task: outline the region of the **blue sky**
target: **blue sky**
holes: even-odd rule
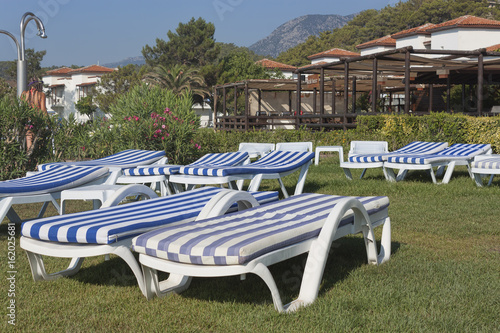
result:
[[[202,18],[215,24],[215,38],[217,42],[232,43],[239,46],[248,46],[269,35],[276,28],[290,19],[309,14],[332,14],[347,15],[368,9],[379,9],[396,4],[397,0],[357,0],[353,1],[335,0],[280,0],[140,0],[0,0],[0,30],[5,30],[20,38],[20,20],[25,12],[31,11],[42,20],[46,28],[47,40],[35,36],[37,24],[33,21],[27,25],[25,35],[25,47],[48,51],[41,66],[79,65],[84,66],[98,63],[103,64],[141,55],[142,47],[148,44],[152,46],[156,44],[156,38],[167,40],[166,33],[170,30],[174,32],[180,22],[186,23],[192,18]],[[0,33],[0,61],[17,59],[15,44],[8,36]]]

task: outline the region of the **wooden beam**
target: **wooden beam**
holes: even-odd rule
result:
[[[484,74],[483,54],[479,54],[478,59],[478,72],[477,93],[477,111],[479,116],[481,116],[482,112],[483,104],[483,94]]]
[[[376,112],[376,108],[378,96],[377,89],[377,66],[378,64],[376,56],[373,60],[373,69],[372,88],[372,97],[371,95],[372,101],[372,112]]]
[[[409,113],[410,109],[410,52],[406,50],[405,57],[405,113]]]

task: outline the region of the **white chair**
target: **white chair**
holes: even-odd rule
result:
[[[331,244],[335,240],[350,234],[363,233],[368,263],[377,265],[389,260],[391,251],[391,231],[388,210],[389,201],[387,197],[343,197],[309,193],[295,196],[259,207],[252,208],[222,217],[213,217],[209,213],[204,221],[201,216],[197,221],[184,224],[178,227],[169,226],[135,237],[132,242],[133,250],[139,253],[139,260],[143,268],[147,298],[181,292],[189,286],[192,277],[217,277],[239,275],[254,273],[264,280],[271,292],[275,308],[281,312],[292,312],[303,306],[311,304],[317,297]],[[275,281],[267,267],[304,253],[308,254],[299,295],[295,301],[283,306]],[[378,253],[373,229],[383,224],[380,253]],[[160,282],[157,271],[170,272],[168,279]]]
[[[404,179],[408,170],[429,170],[433,183],[437,183],[436,175],[433,168],[438,168],[438,176],[446,167],[446,172],[443,177],[442,184],[448,183],[451,178],[455,165],[463,165],[467,166],[471,178],[474,178],[470,167],[470,163],[476,155],[491,154],[491,146],[488,144],[455,144],[443,150],[433,154],[425,154],[409,155],[409,154],[389,156],[384,164],[384,169],[389,181],[399,181]],[[396,177],[393,169],[399,169],[401,170]]]

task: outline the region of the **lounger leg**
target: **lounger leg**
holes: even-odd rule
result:
[[[163,297],[168,295],[172,293],[180,293],[188,288],[191,282],[192,278],[188,276],[186,276],[175,274],[170,274],[168,279],[160,282],[159,283],[157,270],[143,265],[142,266],[144,277],[144,294],[148,300],[152,299],[155,295],[158,297]]]
[[[281,178],[279,176],[278,181],[280,185],[280,187],[284,196],[284,198],[288,198],[289,196],[289,195],[283,182]]]
[[[317,239],[311,245],[305,268],[300,290],[298,298],[285,306],[286,312],[292,312],[303,306],[311,304],[317,297],[330,247],[335,236],[339,223],[346,212],[351,208],[354,213],[354,220],[355,227],[358,231],[357,225],[363,231],[369,264],[379,264],[383,260],[387,261],[390,254],[390,227],[390,222],[387,221],[383,233],[384,234],[383,245],[384,253],[377,257],[376,245],[370,219],[363,205],[357,200],[353,198],[349,198],[338,203],[329,215]]]
[[[112,253],[116,255],[123,259],[128,265],[132,270],[137,280],[140,289],[142,293],[146,296],[146,292],[144,279],[142,270],[134,256],[128,247],[124,246],[118,246]]]
[[[279,292],[274,279],[271,273],[267,267],[263,263],[259,263],[253,268],[252,272],[260,277],[266,284],[271,292],[275,309],[280,312],[284,312],[286,310],[283,305]]]
[[[360,179],[362,179],[363,178],[365,174],[367,169],[365,169],[367,168],[363,169],[362,174],[361,172]]]
[[[391,168],[389,168],[383,167],[384,174],[387,180],[391,182],[396,182],[397,180],[397,178],[395,174],[393,169]]]
[[[12,207],[9,207],[11,208],[7,211],[6,215],[11,222],[17,223],[21,223],[22,221],[21,219]],[[3,221],[3,216],[2,219]]]
[[[396,177],[396,181],[400,181],[404,180],[405,176],[406,177],[408,170],[404,169],[400,169],[397,176]]]
[[[453,161],[448,164],[445,175],[444,175],[442,183],[445,184],[446,184],[450,181],[453,171],[454,171],[454,167],[456,163]]]
[[[42,255],[28,251],[26,251],[30,265],[34,281],[50,280],[54,280],[61,277],[74,275],[78,272],[83,262],[84,258],[72,258],[72,259],[67,269],[54,273],[48,274],[44,266],[43,259]]]
[[[353,178],[351,172],[349,168],[343,168],[344,173],[346,177],[350,180],[354,179]]]
[[[312,160],[311,162],[304,164],[301,168],[298,181],[295,190],[294,195],[297,195],[302,193],[303,189],[310,165],[312,164]]]

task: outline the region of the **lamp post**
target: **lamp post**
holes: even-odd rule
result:
[[[36,34],[42,38],[46,38],[45,30],[44,26],[42,22],[37,16],[30,12],[26,12],[21,18],[20,27],[20,44],[15,36],[8,32],[4,30],[0,30],[0,34],[1,33],[5,34],[13,39],[16,45],[17,49],[17,54],[18,58],[17,63],[17,96],[20,97],[23,91],[27,90],[27,67],[25,57],[25,47],[24,36],[26,27],[29,21],[35,20],[39,32]]]

